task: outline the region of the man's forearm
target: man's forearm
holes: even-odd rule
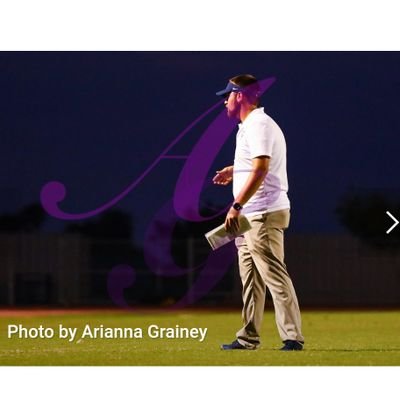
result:
[[[267,174],[268,170],[262,169],[256,169],[251,172],[248,177],[243,188],[235,199],[235,201],[243,206],[256,192],[262,183],[265,178]]]

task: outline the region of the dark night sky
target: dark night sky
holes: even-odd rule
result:
[[[288,146],[289,197],[292,203],[292,232],[336,232],[341,230],[334,212],[340,198],[352,188],[397,190],[400,169],[399,140],[400,53],[316,52],[178,52],[122,52],[54,52],[4,53],[0,54],[0,128],[1,142],[0,213],[15,212],[26,204],[38,201],[40,189],[48,180],[59,180],[67,186],[68,194],[61,207],[68,212],[84,212],[96,208],[117,195],[137,177],[183,129],[202,113],[218,101],[215,92],[225,86],[228,78],[239,73],[252,73],[261,79],[272,76],[278,79],[263,97],[263,105],[284,131]],[[183,160],[164,160],[135,191],[130,193],[117,207],[131,212],[134,217],[137,240],[141,239],[140,231],[157,211],[172,195],[176,178],[183,164]],[[210,171],[232,162],[234,146],[234,132]],[[204,123],[176,147],[176,154],[188,153],[198,138]],[[205,198],[224,203],[230,200],[230,189],[219,187],[205,192]],[[59,229],[61,225],[49,218],[46,228],[50,230]]]

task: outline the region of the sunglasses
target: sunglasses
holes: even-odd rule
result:
[[[233,93],[235,94],[239,92],[232,91],[227,93],[222,97],[226,100],[227,100],[232,92]]]

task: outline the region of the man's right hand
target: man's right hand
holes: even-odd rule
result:
[[[219,171],[216,171],[216,174],[213,179],[213,183],[216,184],[223,185],[227,185],[232,182],[233,178],[233,166],[228,166]]]

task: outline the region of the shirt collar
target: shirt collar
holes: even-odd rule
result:
[[[261,113],[264,113],[264,107],[259,107],[250,112],[250,114],[246,117],[245,121],[238,124],[239,129],[243,127],[255,116]]]

